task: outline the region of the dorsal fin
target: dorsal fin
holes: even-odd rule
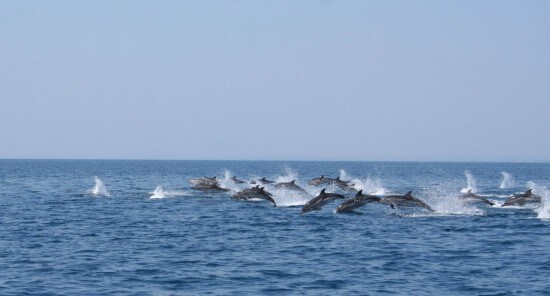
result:
[[[471,194],[472,193],[472,189],[469,189],[467,193],[467,194]]]
[[[334,179],[339,181],[340,179],[340,177],[339,176]]]
[[[319,195],[324,195],[325,193],[325,189],[327,188],[324,188],[320,193]]]
[[[321,174],[320,179],[324,179],[324,175],[322,175]]]
[[[217,177],[218,176],[213,176],[212,179],[216,179]]]
[[[532,193],[532,189],[530,189],[526,191],[525,194],[527,195],[531,195]]]
[[[412,198],[412,191],[410,191],[408,192],[403,196],[406,198]]]
[[[261,192],[262,191],[263,192],[265,187],[261,187],[259,188]]]
[[[293,180],[289,183],[294,184],[295,184],[295,180]]]
[[[356,197],[363,195],[362,194],[362,190],[361,190],[357,192]]]
[[[257,185],[254,187],[259,189],[259,185]]]

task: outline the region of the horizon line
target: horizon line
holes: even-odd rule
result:
[[[340,160],[306,159],[226,159],[181,159],[159,158],[90,158],[0,158],[0,160],[40,160],[63,161],[70,161],[68,160],[77,161],[206,161],[224,161],[231,162],[235,161],[258,162],[409,162],[413,163],[424,162],[447,163],[550,163],[550,161],[532,160]]]

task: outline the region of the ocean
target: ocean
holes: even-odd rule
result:
[[[550,289],[550,163],[349,162],[249,161],[125,161],[103,160],[0,160],[0,295],[265,295],[280,294],[303,295],[549,295]],[[378,195],[403,194],[409,191],[432,207],[434,212],[419,208],[392,208],[384,204],[369,204],[350,214],[337,214],[334,210],[341,201],[334,201],[321,209],[300,215],[301,207],[324,188],[308,185],[308,180],[321,176],[351,180],[355,189]],[[248,181],[263,177],[279,182],[295,181],[308,192],[303,194],[266,186],[278,206],[262,200],[242,201],[232,200],[231,196],[251,184],[233,184],[231,176]],[[542,198],[542,205],[501,207],[506,197],[531,189]],[[229,192],[207,193],[193,190],[188,180],[215,175]],[[493,206],[482,204],[466,204],[458,197],[469,189],[494,202]],[[356,194],[328,185],[325,190],[352,197]]]

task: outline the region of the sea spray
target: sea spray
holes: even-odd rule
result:
[[[340,179],[346,181],[350,181],[354,189],[358,191],[362,189],[364,194],[383,195],[387,194],[387,190],[383,187],[381,179],[379,177],[374,178],[369,175],[366,179],[362,180],[358,178],[355,178],[348,174],[345,170],[341,169],[340,172]]]
[[[166,193],[163,188],[162,186],[157,186],[150,197],[152,199],[161,199],[166,197]]]
[[[231,171],[227,169],[223,171],[224,177],[223,179],[219,180],[219,185],[220,187],[229,189],[233,191],[237,192],[244,188],[248,188],[248,184],[245,183],[241,184],[236,184],[232,179],[233,175]]]
[[[94,178],[95,182],[95,186],[90,191],[91,194],[95,196],[108,196],[110,195],[102,181],[96,176]]]
[[[532,189],[532,193],[541,197],[541,204],[540,206],[533,209],[537,214],[537,218],[546,220],[550,219],[550,191],[547,187],[540,185],[537,184],[529,180],[528,184],[528,188]]]
[[[424,201],[432,207],[438,214],[453,215],[483,215],[484,211],[476,207],[476,205],[466,203],[456,192],[456,187],[452,184],[443,184],[428,187],[424,191],[425,199]]]
[[[470,189],[472,193],[476,193],[477,192],[476,181],[475,179],[469,170],[466,170],[464,173],[466,177],[467,181],[467,186],[466,188],[462,188],[460,192],[463,193],[467,193]]]
[[[190,192],[178,190],[165,189],[164,187],[159,185],[155,189],[151,194],[150,198],[153,199],[161,199],[170,197],[183,196],[188,196],[192,195]]]
[[[314,198],[308,194],[301,193],[296,191],[281,189],[277,189],[272,191],[273,197],[271,197],[275,200],[277,207],[282,207],[301,206],[305,205],[310,199]]]
[[[286,166],[284,167],[285,175],[277,177],[275,180],[278,183],[286,182],[290,182],[294,180],[296,180],[296,182],[299,182],[298,177],[298,173],[293,169],[289,166]]]
[[[500,189],[506,189],[514,186],[514,179],[510,173],[506,172],[502,171],[504,172],[501,172],[501,178]]]
[[[344,169],[340,169],[340,174],[339,176],[340,180],[345,181],[351,180],[351,178]]]

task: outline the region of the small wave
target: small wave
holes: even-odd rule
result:
[[[476,181],[474,177],[469,170],[466,170],[464,173],[466,177],[467,181],[467,186],[466,188],[462,188],[460,192],[462,193],[466,193],[470,190],[473,192],[471,193],[475,193],[477,192]]]
[[[95,186],[90,191],[89,189],[89,193],[95,196],[110,196],[110,194],[107,190],[105,186],[101,180],[96,176],[94,178],[95,182]]]
[[[499,188],[502,189],[506,189],[514,186],[514,179],[510,173],[506,172],[502,171],[504,172],[501,172],[501,182]]]

